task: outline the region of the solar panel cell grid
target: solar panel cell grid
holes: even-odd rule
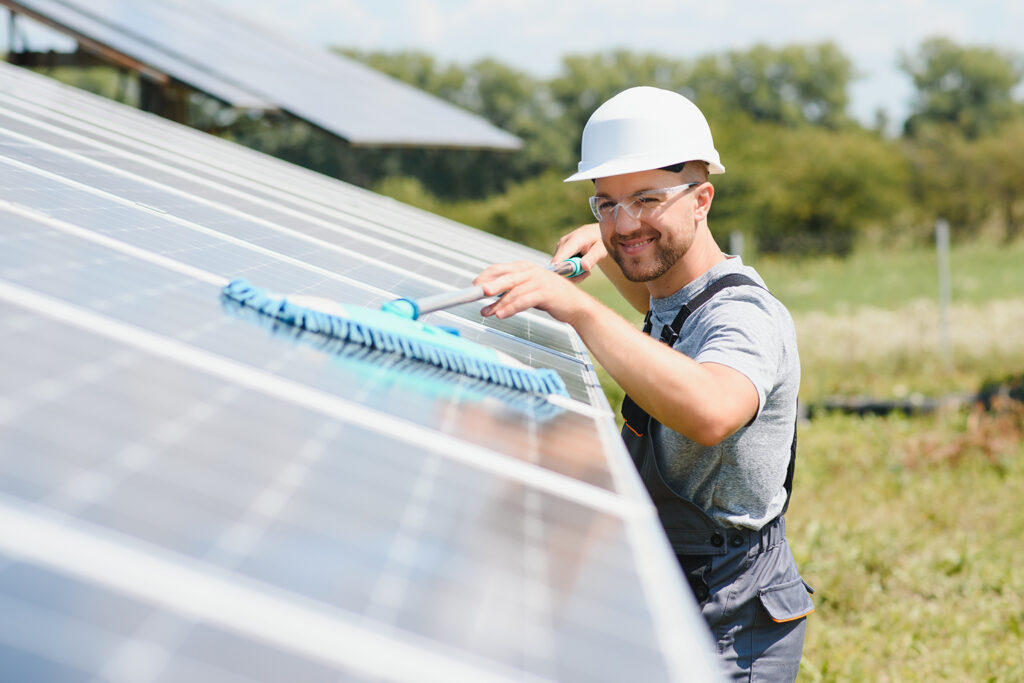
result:
[[[127,117],[119,110],[108,106],[99,108],[89,101],[69,101],[58,84],[32,84],[26,93],[21,74],[6,74],[0,83],[7,115],[40,125],[54,125],[72,134],[83,134],[100,144],[151,160],[157,168],[177,169],[192,176],[272,200],[271,205],[295,208],[310,216],[322,217],[339,227],[351,224],[368,236],[400,242],[430,254],[435,261],[452,261],[475,272],[487,262],[504,258],[536,258],[535,252],[511,243],[497,244],[482,234],[428,213],[354,187],[325,182],[325,178],[265,157],[253,159],[255,153],[159,119],[148,120],[142,129],[137,116]],[[41,92],[46,92],[48,108],[40,107],[38,101]]]
[[[135,178],[111,167],[96,167],[57,150],[27,150],[14,139],[4,143],[4,136],[0,134],[0,149],[6,150],[9,165],[21,162],[39,173],[23,187],[11,187],[21,194],[25,205],[105,234],[116,234],[115,225],[128,222],[134,243],[159,253],[180,252],[182,248],[169,245],[190,244],[197,239],[195,233],[213,234],[249,250],[272,251],[274,256],[311,266],[326,276],[344,272],[347,279],[391,294],[378,294],[379,301],[370,301],[371,305],[401,296],[417,297],[438,292],[439,273],[422,259],[382,254],[373,256],[352,251],[321,240],[296,233],[292,223],[282,226],[196,201],[189,197]],[[571,355],[579,355],[578,348],[560,328],[542,322],[532,325],[528,315],[500,323],[487,320],[486,325],[533,339],[546,346]],[[140,204],[157,212],[144,218],[154,227],[139,226],[136,210]],[[217,253],[213,261],[207,260],[204,267],[216,267],[229,260]],[[463,306],[460,311],[479,322],[478,310]],[[24,167],[16,167],[5,173],[22,176]],[[79,178],[82,182],[69,185],[64,178]],[[467,278],[457,286],[467,286]]]

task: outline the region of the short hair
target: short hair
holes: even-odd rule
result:
[[[682,162],[662,167],[655,170],[662,170],[674,173],[681,173],[688,162]],[[703,163],[703,177],[705,181],[708,179],[709,171],[709,164],[705,160]],[[698,159],[693,161],[699,161]]]
[[[678,163],[658,168],[652,170],[661,170],[673,173],[681,173],[688,162],[681,162]],[[704,162],[704,171],[703,176],[706,182],[709,174],[708,162]],[[596,182],[596,178],[591,178],[592,183]]]

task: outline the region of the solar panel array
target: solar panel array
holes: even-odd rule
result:
[[[282,109],[354,143],[372,145],[457,146],[517,150],[522,141],[484,119],[343,56],[300,43],[205,0],[162,0],[156,3],[133,0],[0,0],[3,4],[74,36],[82,45],[95,52],[108,53],[112,51],[141,66],[153,76],[168,76],[239,108]]]
[[[465,286],[487,263],[542,254],[7,65],[0,65],[0,511],[0,669],[7,680],[90,681],[585,680],[707,680],[712,674],[711,644],[623,446],[587,355],[572,329],[536,312],[497,322],[480,318],[476,304],[428,317],[532,366],[555,368],[568,384],[569,398],[530,396],[419,363],[271,331],[220,301],[220,286],[237,276],[277,292],[313,294],[364,307]]]

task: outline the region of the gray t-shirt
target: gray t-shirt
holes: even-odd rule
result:
[[[758,391],[759,404],[756,419],[714,447],[705,447],[659,424],[652,431],[655,452],[663,475],[676,493],[698,505],[722,526],[758,529],[780,513],[787,499],[784,486],[794,433],[800,368],[794,323],[786,308],[763,288],[748,285],[724,288],[688,317],[674,348],[700,363],[712,362],[731,367],[746,376]],[[717,279],[729,273],[742,273],[763,286],[763,281],[754,269],[743,265],[739,257],[729,257],[668,298],[652,300],[652,337],[659,339],[663,327],[672,323],[680,307]]]

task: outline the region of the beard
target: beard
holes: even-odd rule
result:
[[[632,282],[640,283],[654,280],[662,276],[680,260],[689,248],[689,244],[677,243],[666,241],[666,236],[662,233],[653,244],[654,253],[644,257],[643,263],[635,257],[623,255],[619,249],[617,241],[606,245],[606,249],[627,279]],[[623,239],[632,239],[632,235]]]

